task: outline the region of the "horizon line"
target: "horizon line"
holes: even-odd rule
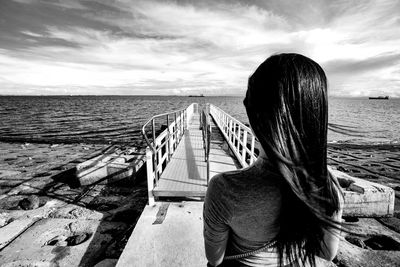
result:
[[[184,95],[170,94],[0,94],[0,97],[8,96],[24,97],[22,96],[29,97],[79,97],[96,96],[100,97],[105,96],[158,96],[167,97],[171,96],[176,97],[243,97],[245,96],[241,94],[223,95],[207,95],[201,94],[203,95],[191,94]],[[327,97],[334,98],[361,98],[376,97],[374,96],[351,96],[341,95],[343,96],[337,95],[330,95]],[[390,99],[399,99],[400,97],[398,96],[389,96]]]

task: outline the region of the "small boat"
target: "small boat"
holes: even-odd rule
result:
[[[370,100],[388,100],[389,98],[389,96],[380,96],[376,97],[369,97]]]

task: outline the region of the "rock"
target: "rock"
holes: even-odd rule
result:
[[[36,209],[39,207],[40,203],[40,198],[37,196],[33,195],[31,196],[30,196],[21,200],[18,205],[24,210],[29,210]]]
[[[364,249],[368,247],[367,246],[364,242],[364,241],[357,237],[351,236],[346,236],[346,238],[345,238],[348,242],[352,243],[352,244]]]
[[[0,227],[2,227],[6,225],[10,222],[11,218],[9,214],[7,213],[0,213]]]
[[[339,183],[342,188],[346,189],[352,184],[355,182],[354,180],[342,178],[340,177],[337,178],[337,179]]]
[[[67,242],[68,246],[73,246],[78,245],[82,243],[87,240],[90,236],[90,234],[86,233],[83,233],[68,237],[65,241]]]

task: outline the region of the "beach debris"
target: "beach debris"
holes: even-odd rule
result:
[[[24,210],[29,210],[36,209],[39,207],[40,203],[40,198],[37,196],[33,195],[22,199],[18,204],[19,207]]]
[[[361,194],[364,194],[365,193],[365,189],[361,186],[358,185],[354,183],[352,183],[347,189],[350,191],[357,192]]]
[[[24,149],[28,149],[26,148],[32,144],[29,143],[23,143],[25,144],[21,144],[21,148]]]
[[[9,214],[7,213],[0,213],[0,228],[8,224],[11,220],[11,218]]]
[[[355,181],[351,179],[347,179],[339,177],[337,179],[340,185],[343,189],[345,189],[349,188],[351,184],[353,184]]]
[[[59,144],[54,144],[50,145],[50,148],[54,148],[59,146]]]

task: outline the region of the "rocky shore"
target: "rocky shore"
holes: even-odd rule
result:
[[[110,183],[98,183],[86,186],[73,187],[60,174],[74,168],[77,164],[102,153],[108,147],[102,145],[70,144],[44,144],[4,143],[0,144],[0,266],[95,266],[114,266],[118,259],[147,201],[147,189],[144,177],[145,173],[138,173],[138,179],[127,179]],[[375,146],[356,146],[331,144],[328,151],[329,165],[351,175],[388,186],[396,191],[395,213],[393,217],[385,218],[344,218],[347,226],[354,234],[345,234],[337,257],[334,261],[335,266],[395,266],[400,264],[400,147],[387,145]],[[24,262],[21,255],[32,255],[36,262]]]
[[[346,226],[353,234],[347,234],[343,233],[344,238],[340,244],[339,252],[333,263],[340,267],[349,266],[355,266],[359,267],[364,266],[400,266],[400,146],[390,145],[371,145],[367,146],[355,145],[330,145],[328,151],[328,164],[339,170],[352,176],[362,178],[368,181],[378,183],[395,189],[395,201],[394,216],[386,218],[343,218]]]
[[[78,164],[103,152],[108,146],[96,145],[72,144],[54,144],[0,143],[0,266],[93,266],[97,264],[101,266],[114,266],[122,251],[147,200],[147,190],[144,178],[139,182],[129,179],[112,183],[97,183],[86,186],[75,187],[68,184],[64,176]],[[36,261],[26,262],[22,258],[32,258]]]

